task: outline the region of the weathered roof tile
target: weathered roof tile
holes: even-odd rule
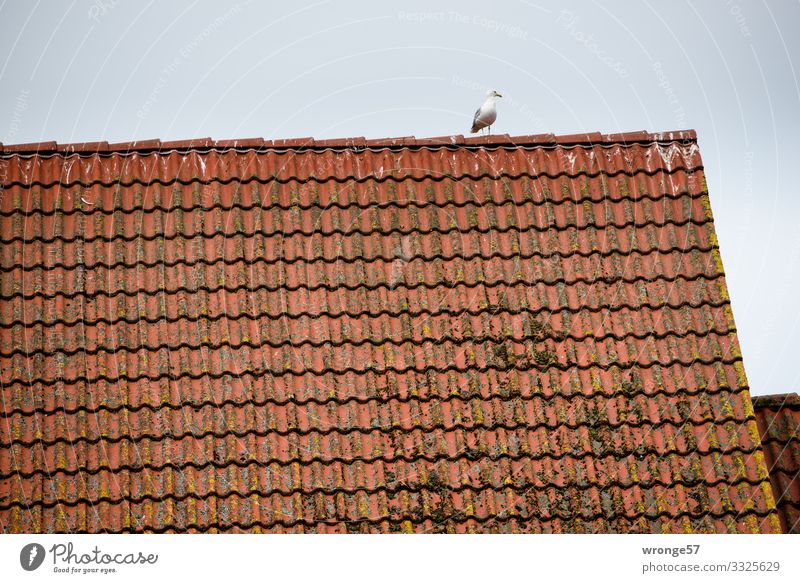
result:
[[[800,396],[794,393],[753,397],[753,400],[758,427],[761,435],[764,457],[771,480],[778,512],[785,533],[800,533]]]
[[[0,426],[0,525],[5,532],[192,532],[767,532],[780,530],[748,393],[694,132],[651,133],[618,134],[312,140],[152,141],[115,144],[5,146],[0,157],[3,194],[0,204],[0,383],[5,421]]]

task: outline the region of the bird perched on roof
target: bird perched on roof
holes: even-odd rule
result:
[[[487,91],[487,96],[480,108],[476,111],[471,129],[471,133],[475,133],[484,128],[488,128],[489,134],[491,126],[495,121],[497,116],[496,105],[496,100],[503,96],[494,90]]]

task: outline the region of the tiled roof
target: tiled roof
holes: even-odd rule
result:
[[[784,532],[800,534],[800,395],[792,393],[753,397],[756,418],[762,441],[765,460],[769,471],[777,506]]]
[[[3,190],[0,208],[0,376],[4,417],[0,426],[0,524],[5,532],[95,531],[448,532],[780,532],[736,336],[696,139],[693,133],[400,139],[299,140],[60,145],[54,143],[4,147],[0,159]]]

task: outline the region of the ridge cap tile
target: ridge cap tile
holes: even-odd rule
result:
[[[375,138],[367,139],[366,142],[367,147],[377,147],[386,146],[391,147],[404,146],[408,146],[412,145],[416,142],[416,138],[413,136],[399,136],[401,137],[383,138]]]
[[[315,148],[349,148],[362,146],[366,146],[366,138],[362,137],[354,137],[352,138],[340,138],[334,139],[314,140],[313,144]]]
[[[696,141],[696,132],[692,130],[680,130],[661,132],[642,131],[605,134],[598,132],[566,134],[557,135],[552,133],[512,136],[508,134],[497,134],[481,136],[466,136],[459,134],[421,138],[410,136],[380,138],[348,137],[316,140],[312,137],[307,137],[267,140],[263,138],[253,138],[214,140],[209,137],[166,141],[152,139],[113,143],[105,141],[59,144],[54,141],[48,141],[18,144],[0,144],[0,152],[27,154],[58,152],[69,153],[97,153],[146,151],[178,149],[242,148],[261,147],[281,149],[332,149],[370,147],[374,148],[427,147],[459,145],[472,146],[502,146],[522,147],[529,145],[566,145],[621,144],[682,141],[687,142]]]
[[[256,149],[264,147],[266,142],[262,137],[254,138],[232,139],[214,141],[212,147],[220,149],[226,149],[231,148],[235,149],[240,148],[246,149],[247,148],[256,148]]]
[[[20,144],[4,145],[4,152],[16,153],[31,152],[29,153],[50,152],[58,150],[59,144],[55,141],[44,141],[40,142],[26,143]]]
[[[583,133],[563,135],[554,136],[555,142],[558,144],[572,144],[577,143],[581,144],[583,143],[596,144],[603,143],[603,137],[598,131],[593,133]]]
[[[65,153],[105,153],[111,150],[108,141],[98,141],[96,142],[87,142],[77,143],[59,144],[57,148]]]
[[[207,137],[208,138],[200,138],[184,140],[178,140],[161,142],[161,150],[182,149],[195,149],[193,148],[206,149],[214,146],[214,142],[212,139]]]
[[[293,149],[291,148],[313,148],[315,144],[315,141],[313,137],[303,137],[299,138],[277,139],[265,142],[268,147]]]
[[[147,140],[139,140],[126,142],[122,142],[109,144],[109,150],[113,151],[132,152],[138,150],[156,150],[160,149],[161,143],[161,139],[149,139]]]
[[[785,406],[800,406],[800,394],[793,392],[788,393],[780,393],[764,395],[752,395],[752,401],[755,409],[778,408]]]

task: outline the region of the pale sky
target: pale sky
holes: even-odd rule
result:
[[[124,2],[120,0],[0,2],[0,141],[6,143],[191,138],[388,137],[414,135],[419,137],[467,133],[472,115],[489,87],[505,94],[493,132],[507,134],[697,130],[746,369],[754,394],[800,391],[800,228],[799,147],[800,123],[800,37],[800,3],[739,0],[653,2],[341,2]]]

